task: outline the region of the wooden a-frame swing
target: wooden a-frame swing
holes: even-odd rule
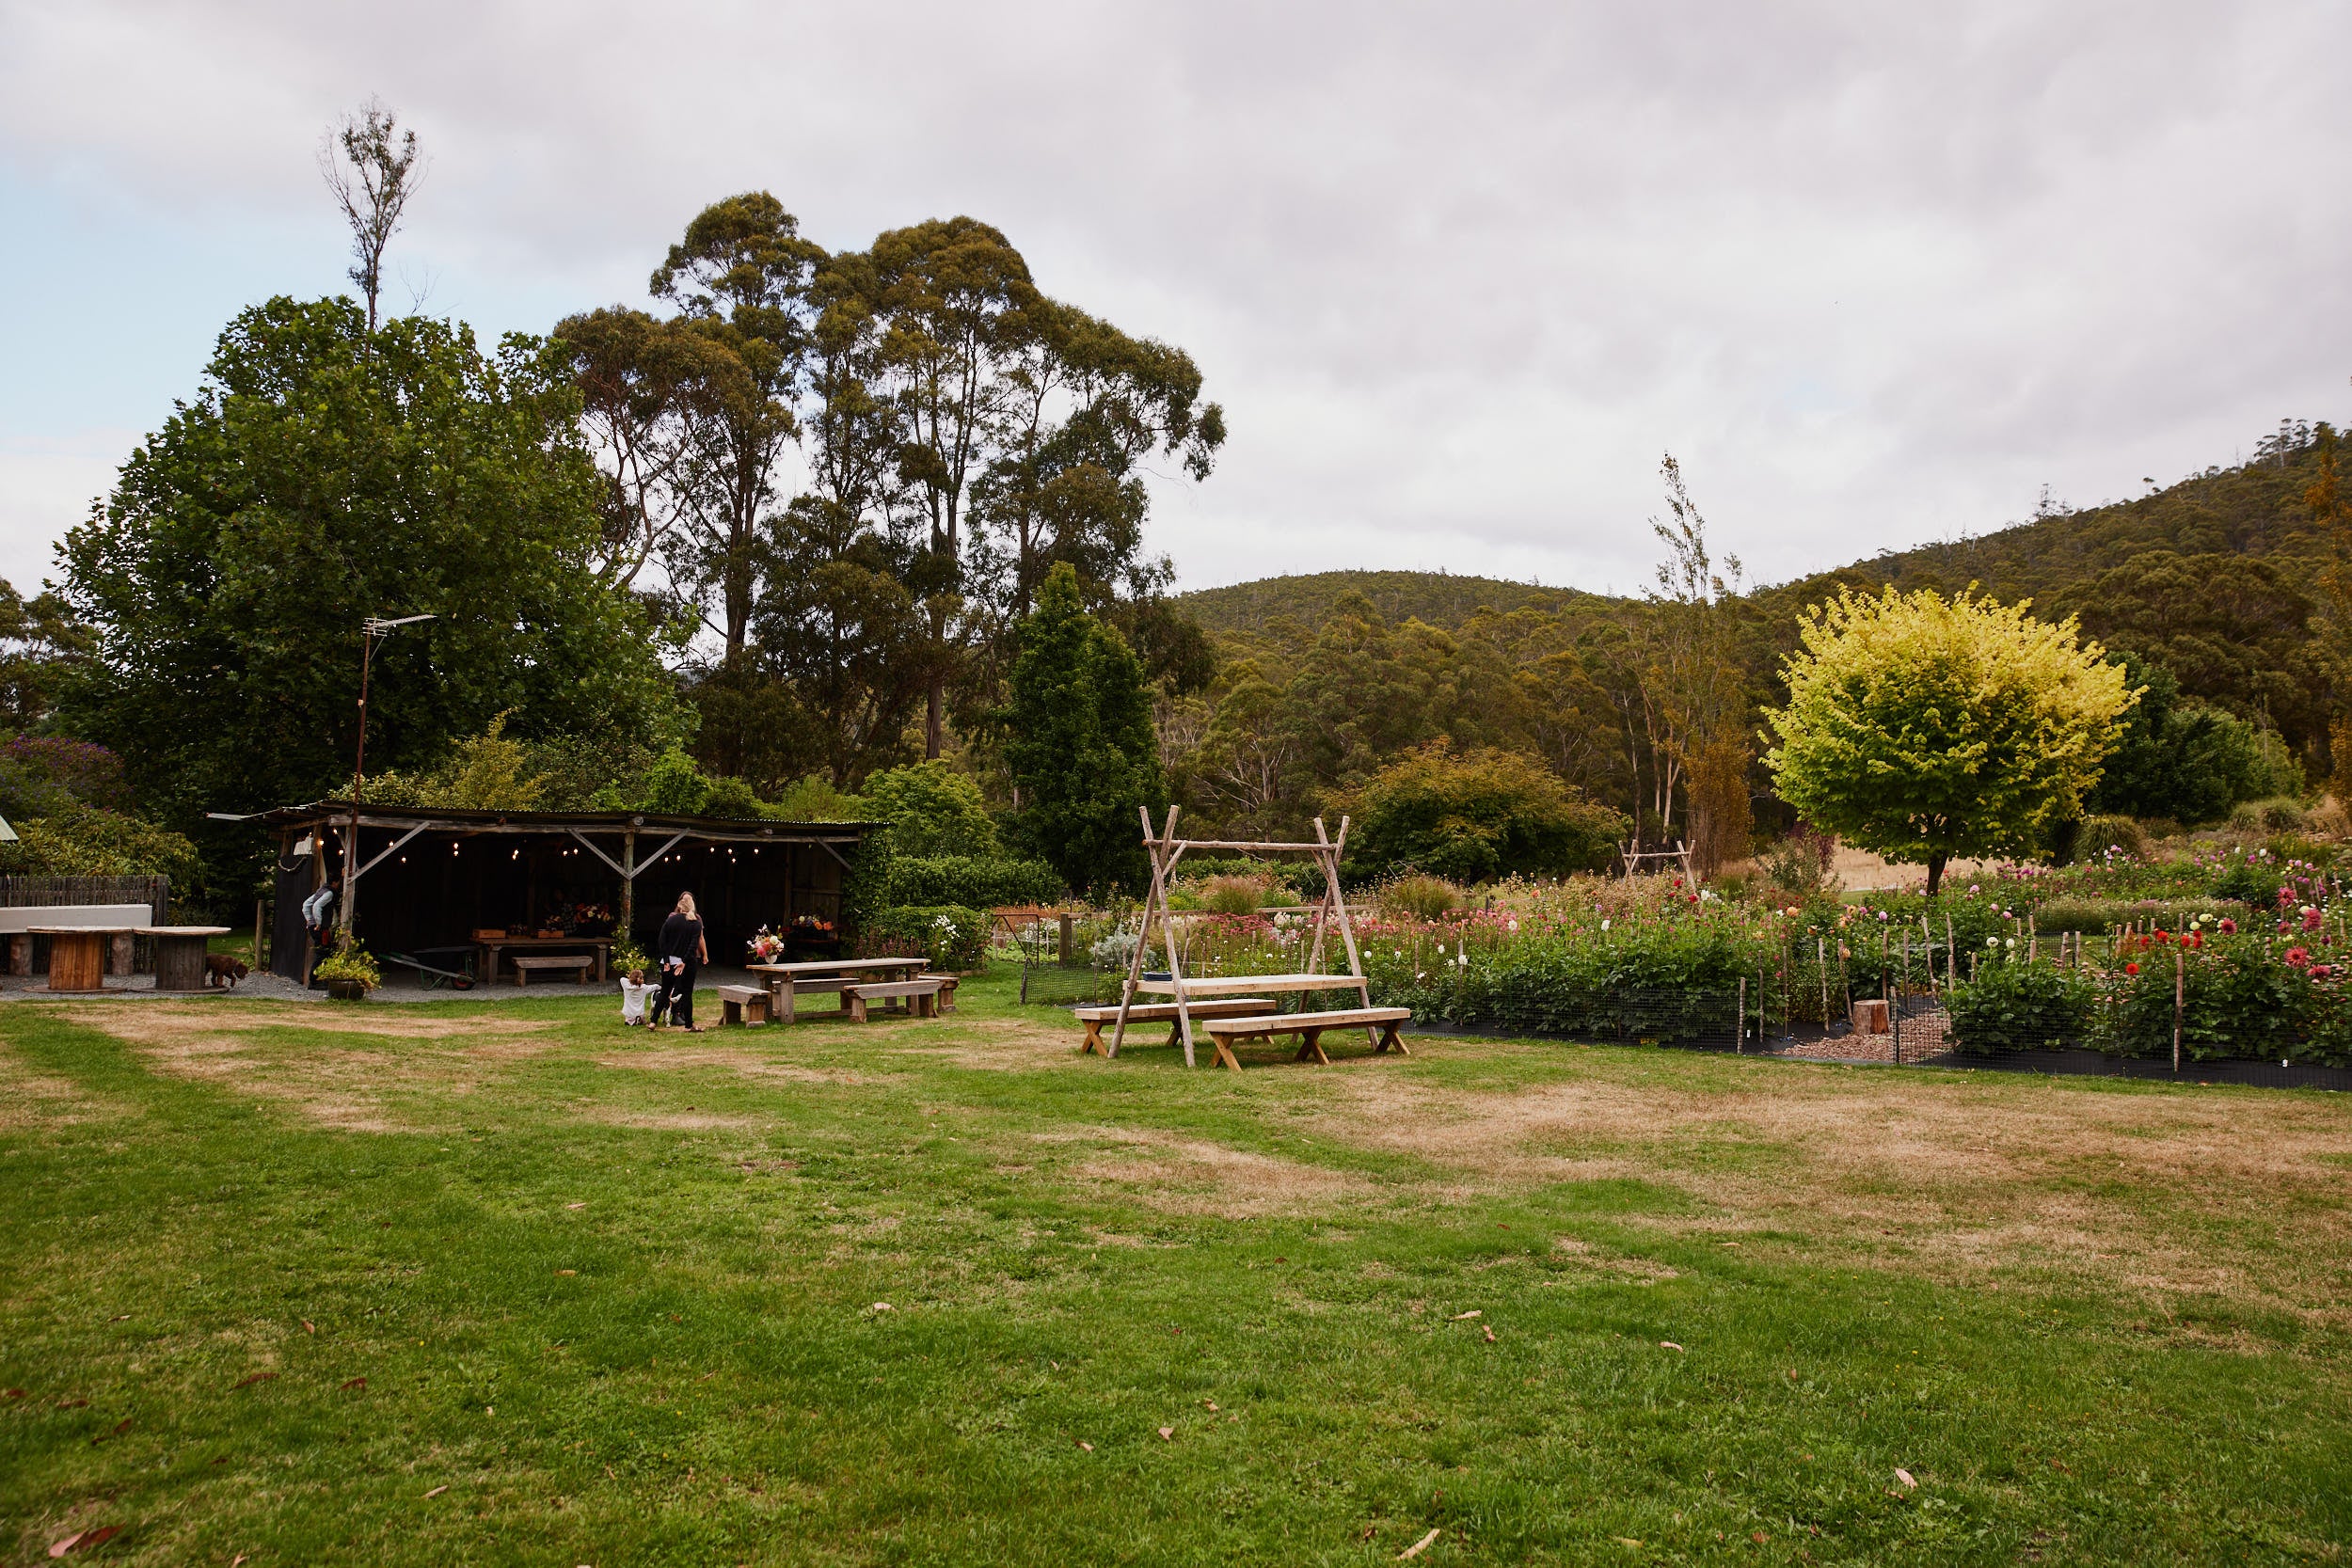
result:
[[[1141,811],[1144,843],[1152,863],[1142,925],[1122,987],[1117,1023],[1106,1055],[1116,1057],[1124,1036],[1129,1011],[1138,991],[1172,995],[1186,1067],[1196,1066],[1191,999],[1250,994],[1356,990],[1366,1012],[1402,1011],[1371,1008],[1369,988],[1338,876],[1350,819],[1343,816],[1335,840],[1315,818],[1315,843],[1287,843],[1179,839],[1174,834],[1181,807],[1170,805],[1163,826],[1155,832],[1147,808]],[[1312,938],[1305,973],[1185,978],[1168,899],[1177,863],[1190,850],[1311,855],[1324,874],[1324,891],[1313,914]],[[1156,918],[1168,959],[1166,980],[1144,978],[1143,965]],[[1335,924],[1345,949],[1347,974],[1320,974],[1329,927]],[[1368,1037],[1377,1051],[1399,1041],[1376,1021],[1364,1021]],[[1214,1038],[1217,1054],[1229,1067],[1239,1068],[1226,1038]],[[1300,1029],[1306,1040],[1300,1054],[1321,1056],[1311,1029]],[[1330,1026],[1359,1022],[1354,1015],[1327,1015]],[[1232,1027],[1229,1021],[1218,1021],[1216,1032]],[[1272,1018],[1239,1022],[1271,1024]]]

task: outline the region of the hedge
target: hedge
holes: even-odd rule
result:
[[[1041,861],[942,855],[938,857],[893,857],[887,875],[887,905],[916,907],[955,906],[970,909],[988,909],[1009,905],[1046,905],[1062,903],[1069,895],[1058,874]]]
[[[871,956],[923,953],[932,969],[966,973],[985,966],[993,916],[984,910],[954,905],[893,907],[873,912],[865,922],[860,938],[860,950]]]

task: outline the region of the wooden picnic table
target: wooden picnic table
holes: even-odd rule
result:
[[[495,984],[498,974],[499,957],[502,951],[542,952],[557,948],[590,948],[594,953],[596,980],[600,983],[606,978],[612,939],[608,936],[510,936],[497,939],[476,939],[484,957],[479,978],[485,985]]]
[[[127,926],[97,926],[48,927],[30,927],[28,934],[50,938],[50,950],[47,989],[53,991],[80,992],[103,991],[105,972],[107,938],[135,935],[145,927]]]
[[[770,1020],[783,1024],[795,1021],[794,996],[797,990],[840,991],[842,986],[868,976],[877,982],[920,974],[929,965],[926,958],[878,958],[745,964],[747,972],[764,976],[771,997]],[[850,1012],[850,998],[841,996],[842,1012]]]
[[[1137,991],[1164,994],[1181,994],[1186,997],[1248,994],[1255,991],[1294,992],[1333,990],[1364,990],[1369,984],[1363,976],[1345,974],[1275,974],[1184,977],[1180,980],[1143,978],[1136,982]]]

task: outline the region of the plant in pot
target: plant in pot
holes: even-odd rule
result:
[[[313,973],[316,977],[326,982],[329,998],[338,1001],[358,1001],[382,984],[380,971],[372,955],[346,935],[336,952],[317,964]]]
[[[645,972],[651,967],[651,961],[645,953],[630,940],[623,939],[613,944],[611,958],[613,968],[625,975],[633,984],[643,984]]]

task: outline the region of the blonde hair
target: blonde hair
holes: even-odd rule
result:
[[[691,892],[681,893],[675,908],[675,911],[691,918],[697,918],[697,912],[694,898]]]

